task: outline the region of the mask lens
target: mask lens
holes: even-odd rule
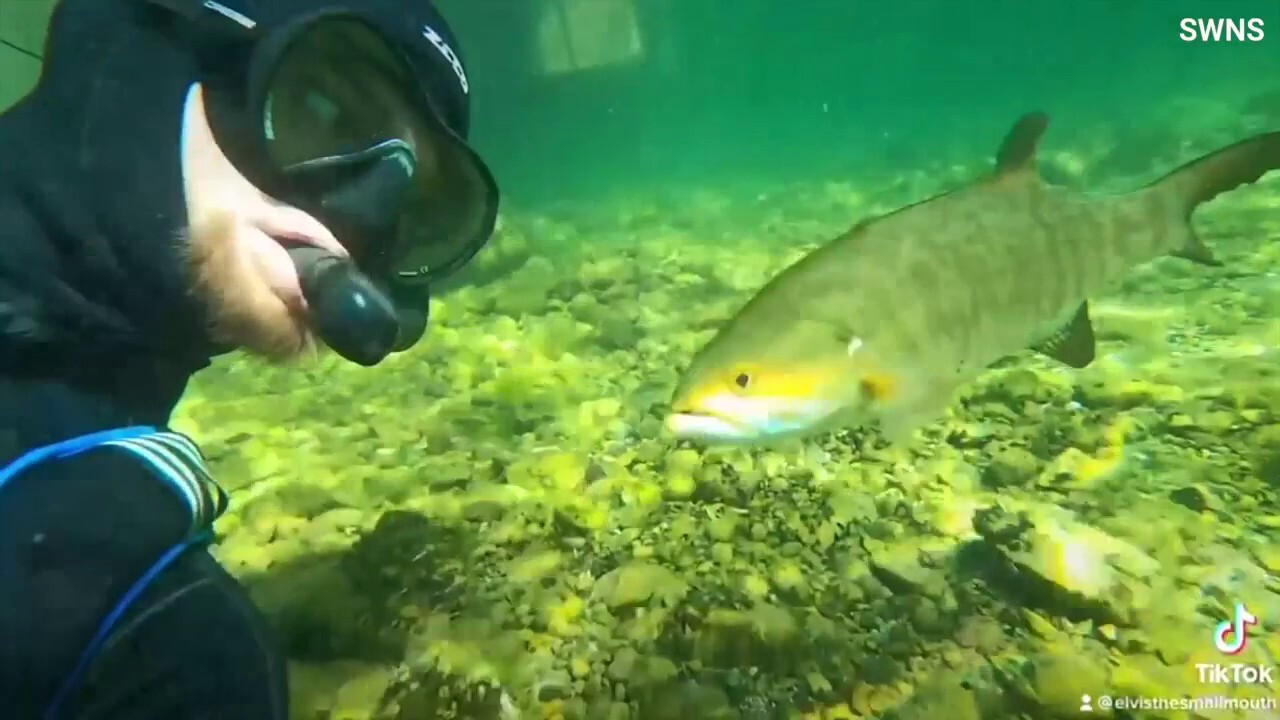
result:
[[[377,31],[354,17],[334,16],[314,21],[290,38],[270,73],[262,108],[264,134],[271,161],[280,169],[311,166],[324,159],[336,163],[396,140],[408,148],[413,166],[411,187],[400,195],[398,215],[379,225],[391,231],[375,237],[338,237],[359,261],[360,256],[379,257],[377,272],[387,274],[387,282],[406,284],[431,282],[451,274],[474,255],[491,234],[496,213],[497,192],[489,172],[469,148],[443,124],[408,61]]]
[[[395,266],[398,280],[407,284],[419,279],[439,280],[454,273],[479,250],[491,235],[496,217],[497,194],[492,179],[479,161],[469,156],[470,150],[459,144],[441,144],[438,152],[440,171],[421,179],[420,187],[422,191],[408,207],[400,230],[402,238]]]
[[[408,67],[371,28],[350,19],[319,20],[294,37],[279,59],[270,80],[263,113],[263,129],[272,161],[282,167],[332,156],[359,152],[390,139],[408,140],[413,112],[406,102],[413,84]]]

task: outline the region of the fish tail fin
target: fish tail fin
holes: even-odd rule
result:
[[[1172,197],[1173,202],[1188,222],[1197,207],[1221,194],[1258,180],[1269,171],[1280,169],[1280,132],[1271,132],[1243,140],[1192,161],[1172,171],[1150,186],[1161,194]],[[1194,233],[1190,234],[1185,246],[1175,251],[1175,255],[1207,265],[1220,265],[1209,249]]]

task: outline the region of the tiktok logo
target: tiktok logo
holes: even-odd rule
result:
[[[1237,603],[1235,607],[1234,618],[1217,624],[1214,634],[1214,645],[1221,652],[1228,655],[1237,655],[1245,649],[1247,642],[1247,626],[1258,624],[1258,618],[1247,610],[1243,603]]]

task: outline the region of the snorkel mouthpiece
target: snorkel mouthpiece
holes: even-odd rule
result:
[[[376,365],[391,353],[408,349],[424,334],[428,316],[429,295],[423,287],[410,298],[398,298],[381,289],[361,268],[379,273],[379,259],[396,240],[401,206],[412,182],[414,170],[412,151],[400,140],[391,140],[355,154],[323,158],[294,165],[285,171],[301,199],[295,204],[313,208],[317,217],[327,224],[352,255],[351,261],[311,246],[296,246],[287,250],[298,271],[302,290],[310,309],[312,328],[327,345],[345,359],[366,366]]]
[[[345,359],[366,367],[376,365],[401,345],[401,330],[400,317],[393,302],[366,276],[347,260],[322,249],[309,246],[295,246],[288,251],[298,271],[301,287],[310,309],[312,327],[324,343]],[[425,312],[421,325],[425,328]]]
[[[321,207],[330,220],[342,226],[334,230],[356,235],[351,239],[363,246],[352,249],[385,253],[395,241],[399,217],[413,181],[415,161],[409,147],[402,140],[390,140],[363,151],[349,155],[330,157],[298,164],[286,170],[296,189],[319,195]]]

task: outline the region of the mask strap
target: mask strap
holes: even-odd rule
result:
[[[251,18],[214,0],[140,0],[148,5],[165,10],[192,23],[201,29],[241,38],[249,37],[256,34],[258,23]]]

